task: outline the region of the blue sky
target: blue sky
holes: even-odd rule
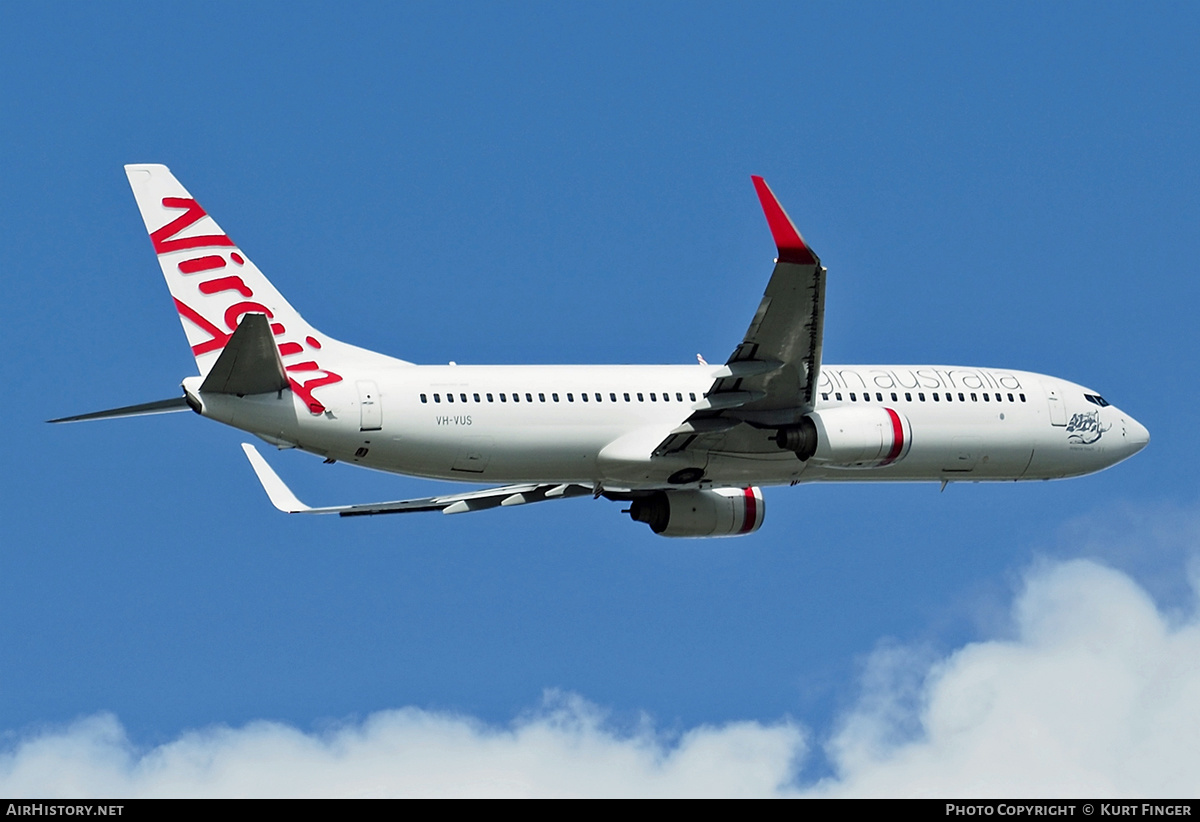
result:
[[[602,741],[621,767],[578,762],[593,782],[535,769],[514,782],[489,782],[448,762],[421,777],[411,761],[382,769],[378,792],[454,792],[609,793],[802,790],[882,792],[892,783],[970,792],[981,783],[947,763],[976,762],[993,775],[1025,749],[980,744],[978,758],[946,756],[935,720],[953,672],[990,652],[1062,657],[1046,631],[1078,650],[1109,643],[1074,632],[1056,597],[1160,637],[1165,660],[1195,633],[1196,487],[1196,348],[1200,14],[1186,4],[753,4],[373,4],[345,10],[311,4],[97,5],[8,5],[0,15],[0,228],[7,252],[1,370],[11,409],[0,531],[0,779],[6,794],[71,791],[27,776],[49,744],[108,752],[122,775],[64,753],[105,776],[75,782],[89,792],[241,792],[209,774],[167,789],[143,779],[149,760],[192,743],[237,752],[254,730],[322,740],[373,728],[403,749],[425,729],[537,747],[538,731]],[[464,517],[287,518],[271,509],[237,447],[243,435],[187,414],[51,428],[45,418],[172,396],[194,367],[121,168],[127,162],[165,162],[310,322],[335,337],[421,363],[614,363],[721,361],[741,337],[765,286],[774,251],[748,176],[763,174],[829,270],[825,351],[827,362],[928,362],[1008,367],[1054,374],[1092,387],[1147,425],[1154,440],[1137,458],[1096,476],[1059,483],[768,488],[765,527],[745,540],[663,541],[607,503],[586,500]],[[1122,712],[1106,682],[1077,682],[1116,729],[1097,742],[1095,714],[1061,728],[1036,724],[1059,678],[995,704],[997,728],[1021,713],[1066,750],[1105,749],[1165,726],[1200,729],[1186,699],[1170,721]],[[267,458],[306,501],[331,504],[426,495],[432,484],[271,452]],[[1018,772],[992,792],[1153,792],[1150,776],[1107,781],[1112,764],[1084,763],[1056,783]],[[741,732],[754,739],[744,782],[697,782],[689,751],[728,748]],[[1145,672],[1117,643],[1107,665]],[[317,794],[359,790],[314,780]],[[918,770],[889,784],[897,761]],[[573,761],[551,745],[545,762]]]

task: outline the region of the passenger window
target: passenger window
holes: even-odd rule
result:
[[[480,395],[476,392],[473,396],[474,401],[478,403],[479,402],[481,401]]]
[[[985,402],[990,402],[990,397],[985,391],[982,395],[984,403]]]
[[[898,397],[897,393],[893,392],[892,392],[890,396],[891,396],[891,400],[894,402],[898,401]]]
[[[466,403],[467,401],[467,395],[464,393],[460,393],[460,398],[461,402]]]
[[[555,392],[556,393],[552,393],[552,400],[555,402],[559,402],[559,395]]]
[[[508,400],[506,400],[506,395],[505,393],[501,393],[499,394],[500,402],[504,403]]]
[[[544,403],[545,401],[545,394],[543,393],[538,393],[539,401]]]
[[[515,403],[519,403],[520,401],[520,397],[519,393],[515,392],[513,394],[513,402]]]
[[[679,391],[676,394],[676,400],[680,402],[682,402],[682,395]]]
[[[644,398],[642,393],[638,391],[637,396],[639,402],[644,402]]]
[[[842,396],[839,392],[835,392],[835,397],[836,401],[842,401]]]
[[[627,402],[630,402],[630,394],[626,391],[623,396],[624,396],[624,400]]]
[[[569,393],[568,392],[567,397],[568,402],[574,402],[574,400],[573,393]],[[586,401],[586,394],[581,395],[584,397],[584,401]]]
[[[883,399],[882,393],[878,392],[876,392],[876,400],[882,403]]]
[[[924,402],[925,400],[925,394],[921,391],[918,395],[919,401]]]
[[[1026,397],[1024,393],[1019,393],[1019,398],[1022,403],[1026,402]]]
[[[615,393],[610,393],[610,400],[611,402],[615,402],[617,401],[617,397]],[[627,395],[626,397],[626,401],[628,399]]]
[[[828,393],[822,393],[821,396],[822,400],[827,401],[828,401]]]
[[[964,394],[960,392],[958,395],[958,399],[961,403],[965,401]]]
[[[851,392],[849,395],[851,401],[857,401],[856,394],[855,392]]]
[[[977,396],[973,391],[970,395],[972,403],[973,402],[977,402]]]
[[[945,401],[948,402],[952,402],[953,400],[953,394],[949,392],[945,392]]]
[[[1000,393],[997,393],[994,395],[995,401],[999,402],[1003,401]]]
[[[696,400],[696,396],[694,392],[689,392],[689,396],[691,401],[695,401]]]
[[[494,402],[494,398],[492,393],[487,393],[486,396],[487,402],[491,403]]]
[[[939,395],[937,392],[933,392],[932,395],[932,399],[935,403],[939,401]]]
[[[432,396],[434,397],[434,402],[436,403],[440,403],[441,401],[440,394],[436,393]]]
[[[905,392],[905,400],[909,402],[913,401],[912,400],[912,397],[910,392]]]
[[[1013,402],[1014,398],[1012,393],[1007,393],[1007,398],[1009,402]]]
[[[670,396],[669,392],[663,392],[662,398],[663,397],[663,402],[669,402],[670,400]]]
[[[421,394],[420,395],[420,400],[423,404],[428,402],[427,395],[423,393]]]
[[[525,400],[530,403],[533,401],[532,396],[532,394],[526,391],[525,396]]]
[[[584,402],[589,402],[589,395],[585,392],[581,392],[581,400]],[[599,401],[599,396],[597,393],[597,401]]]
[[[656,394],[655,392],[651,392],[649,396],[650,396],[650,400],[653,402],[656,402]]]

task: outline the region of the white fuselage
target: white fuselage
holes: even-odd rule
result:
[[[202,414],[255,434],[280,447],[296,447],[320,456],[395,473],[473,482],[570,482],[610,488],[662,488],[671,474],[687,466],[703,469],[702,485],[773,485],[815,481],[959,481],[1047,479],[1081,475],[1104,469],[1139,451],[1149,439],[1143,425],[1083,387],[1057,378],[1021,371],[941,366],[823,366],[816,414],[840,407],[890,408],[907,422],[904,458],[879,467],[847,467],[799,458],[774,444],[774,430],[738,427],[717,450],[650,457],[653,448],[690,416],[715,381],[716,366],[418,366],[374,355],[368,369],[321,388],[322,413],[312,413],[292,391],[248,397],[198,392],[199,377],[184,381],[185,390],[202,404]]]
[[[765,517],[761,486],[827,481],[988,481],[1061,478],[1091,473],[1118,463],[1144,447],[1150,436],[1138,422],[1082,386],[1029,372],[954,366],[841,366],[825,364],[823,348],[827,272],[761,176],[751,178],[776,249],[775,265],[746,331],[723,365],[643,366],[420,366],[339,341],[311,326],[168,170],[161,164],[130,164],[125,171],[200,374],[183,380],[184,396],[53,420],[71,422],[191,409],[279,446],[383,471],[491,486],[408,500],[314,507],[301,502],[251,444],[242,448],[273,506],[284,512],[353,516],[430,511],[454,514],[589,495],[629,503],[629,516],[667,537],[734,536],[756,532]]]

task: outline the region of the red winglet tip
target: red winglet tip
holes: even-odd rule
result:
[[[816,264],[817,260],[802,238],[763,178],[752,174],[752,180],[778,250],[778,262],[804,264]]]

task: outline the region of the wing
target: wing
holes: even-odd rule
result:
[[[302,503],[273,470],[253,445],[243,443],[242,447],[267,495],[274,506],[285,513],[336,514],[343,516],[365,516],[381,514],[439,511],[445,514],[464,513],[549,500],[593,495],[593,490],[582,485],[570,484],[521,484],[426,498],[387,502],[314,508]]]
[[[762,299],[741,344],[734,350],[695,412],[654,451],[658,455],[690,449],[717,447],[725,434],[744,422],[756,428],[776,428],[794,424],[813,409],[821,359],[826,270],[801,236],[762,177],[751,177],[778,250],[776,264]]]

